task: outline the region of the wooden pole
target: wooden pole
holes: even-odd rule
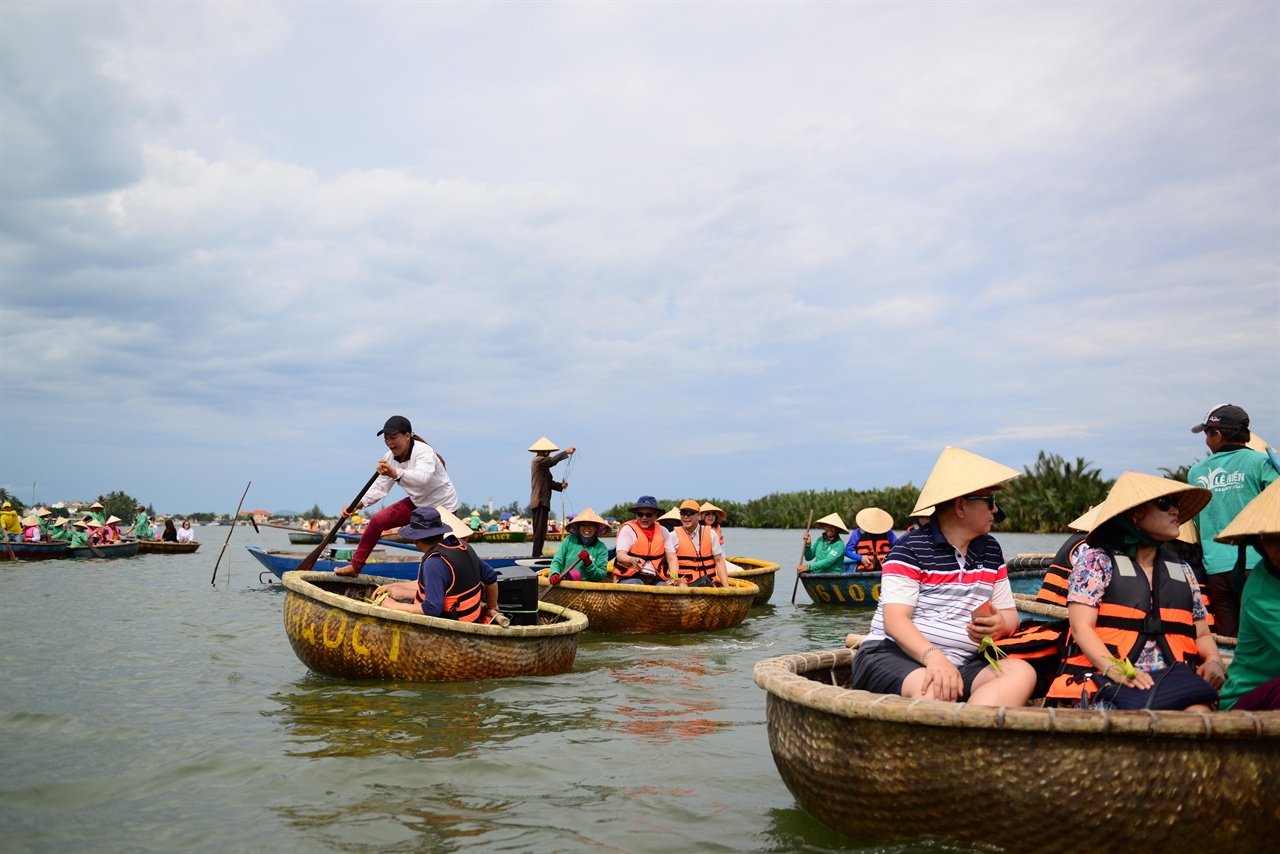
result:
[[[794,604],[799,582],[799,574],[804,564],[805,548],[802,548],[802,554],[800,562],[797,567],[797,576],[793,585],[793,590],[790,603]],[[814,512],[811,507],[805,529],[807,535],[810,530]]]
[[[220,563],[222,557],[234,531],[240,510],[242,507],[244,500],[251,485],[251,480],[246,486],[231,522],[231,528],[217,558],[211,579],[211,585],[215,585],[216,577]]]

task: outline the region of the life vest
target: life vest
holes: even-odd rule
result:
[[[465,544],[455,541],[451,543],[441,542],[428,551],[420,565],[415,603],[421,604],[425,599],[425,590],[423,582],[423,569],[427,560],[433,555],[440,557],[450,568],[451,580],[445,591],[443,607],[440,617],[469,623],[473,622],[488,623],[483,613],[483,585],[480,575],[479,556]]]
[[[716,562],[712,550],[711,530],[706,526],[699,524],[698,529],[699,543],[697,547],[683,525],[675,529],[677,540],[678,577],[683,583],[689,584],[701,578],[714,574]]]
[[[1036,597],[1037,601],[1064,607],[1068,604],[1066,598],[1071,570],[1071,554],[1087,535],[1081,532],[1070,535],[1056,553],[1046,573]]]
[[[30,526],[23,531],[23,539],[28,541],[37,542],[42,539],[42,532],[39,526]]]
[[[1135,662],[1149,640],[1154,640],[1162,652],[1167,666],[1181,660],[1195,667],[1200,659],[1195,642],[1196,628],[1193,621],[1191,587],[1178,561],[1169,558],[1163,547],[1157,552],[1152,575],[1153,590],[1141,568],[1129,556],[1109,553],[1113,568],[1110,582],[1099,605],[1095,630],[1113,657]],[[1059,674],[1048,691],[1048,697],[1067,701],[1079,699],[1082,689],[1091,695],[1097,687],[1083,676],[1097,670],[1069,636],[1066,657]]]
[[[664,530],[656,522],[649,531],[645,531],[636,520],[629,520],[622,527],[630,527],[636,533],[636,542],[627,549],[630,555],[643,561],[650,561],[659,572],[665,559],[666,539]],[[620,578],[631,578],[640,574],[640,567],[622,567],[615,562],[614,574]]]
[[[1044,697],[1050,685],[1056,677],[1061,663],[1062,651],[1070,626],[1066,619],[1044,622],[1026,618],[1015,633],[995,642],[996,646],[1010,657],[1023,659],[1031,665],[1037,674],[1037,682],[1031,699]]]
[[[860,531],[860,538],[854,545],[854,552],[861,556],[868,556],[872,558],[873,565],[870,571],[882,571],[883,560],[892,548],[892,544],[886,535],[872,535]]]

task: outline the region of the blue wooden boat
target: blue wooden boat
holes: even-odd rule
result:
[[[798,575],[813,602],[824,605],[828,604],[850,608],[875,607],[879,602],[881,578],[881,572],[852,572],[816,574],[806,571]],[[1038,559],[1045,556],[1035,555],[1036,561],[1020,561],[1016,557],[1006,562],[1010,584],[1014,593],[1029,593],[1033,595],[1039,591],[1047,566],[1047,561],[1042,568]]]
[[[11,553],[18,560],[33,560],[65,558],[68,546],[64,540],[57,542],[12,542],[8,543],[9,548],[0,548],[0,561],[9,561]]]
[[[70,558],[117,558],[135,556],[139,553],[139,542],[135,540],[91,546],[68,546],[66,550],[66,556]]]
[[[375,549],[364,568],[364,572],[373,575],[401,580],[415,580],[421,556],[417,551],[386,552]],[[271,550],[252,545],[246,547],[250,554],[278,578],[282,578],[285,572],[293,571],[310,552]],[[338,545],[330,547],[315,563],[312,572],[333,572],[336,568],[350,563],[350,554],[355,547]],[[483,560],[495,568],[518,566],[528,567],[535,571],[550,567],[551,558],[514,557],[510,556],[496,557],[481,556]]]

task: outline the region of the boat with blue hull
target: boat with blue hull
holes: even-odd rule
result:
[[[401,580],[415,580],[421,556],[416,550],[391,552],[379,548],[373,550],[364,568],[369,574]],[[250,554],[277,578],[283,578],[284,573],[295,570],[309,552],[273,550],[251,545],[246,547]],[[315,562],[312,572],[333,572],[337,567],[349,564],[355,546],[332,546]],[[484,561],[494,568],[524,566],[536,570],[550,567],[551,557],[539,558],[507,556],[497,557],[481,556]]]
[[[8,543],[8,548],[0,549],[0,561],[8,561],[12,558],[20,561],[65,558],[67,554],[68,543],[64,542],[35,542],[26,541]]]
[[[805,571],[799,574],[800,581],[814,603],[850,608],[875,607],[879,601],[881,586],[881,572],[849,571],[841,573],[813,573]],[[1008,577],[1014,594],[1027,593],[1034,596],[1040,589],[1051,556],[1035,555],[1021,555],[1006,562]]]

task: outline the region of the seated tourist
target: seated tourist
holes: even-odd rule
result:
[[[608,577],[608,546],[600,540],[600,535],[608,530],[607,523],[588,507],[565,525],[566,532],[552,560],[549,572],[549,579],[553,585],[564,579],[577,581],[604,582]]]
[[[194,542],[194,532],[192,528],[190,520],[186,519],[182,523],[181,527],[177,532],[176,536],[177,542]]]
[[[1217,537],[1219,542],[1254,548],[1261,552],[1262,560],[1249,576],[1242,591],[1237,648],[1221,696],[1219,708],[1249,711],[1280,710],[1280,481],[1275,481],[1251,501]]]
[[[853,659],[853,688],[877,693],[988,706],[1021,706],[1030,700],[1037,674],[1028,662],[1010,657],[991,665],[983,655],[983,639],[997,640],[1018,630],[1019,621],[1000,546],[990,534],[997,510],[996,495],[1004,482],[1020,475],[1018,471],[955,447],[944,449],[922,490],[912,517],[933,506],[931,523],[902,536],[885,558],[880,598],[870,630]]]
[[[668,576],[667,557],[667,534],[656,522],[660,510],[654,496],[641,496],[631,509],[635,518],[623,524],[618,531],[613,574],[620,583],[657,585]]]
[[[22,534],[22,540],[30,542],[38,542],[42,540],[42,530],[39,523],[39,519],[33,515],[30,515],[20,520],[23,529]]]
[[[879,508],[867,507],[858,512],[855,517],[855,528],[845,548],[845,560],[858,570],[876,572],[881,571],[883,560],[898,539],[892,530],[894,522],[892,515]]]
[[[420,562],[417,580],[380,585],[375,591],[374,597],[386,592],[389,597],[380,603],[387,608],[466,622],[488,623],[498,615],[498,597],[497,574],[490,565],[481,560],[470,546],[457,538],[458,528],[443,520],[440,511],[433,507],[417,507],[412,510],[408,524],[399,529],[399,535],[412,542],[424,556]]]
[[[1222,659],[1208,628],[1205,611],[1194,574],[1171,547],[1181,524],[1201,511],[1213,497],[1210,490],[1138,472],[1124,472],[1097,509],[1083,549],[1073,551],[1066,599],[1070,624],[1069,654],[1048,692],[1049,699],[1068,704],[1086,703],[1090,707],[1130,709],[1168,709],[1208,711],[1216,701],[1225,677]]]
[[[656,520],[660,526],[669,534],[681,525],[679,506],[675,505]]]
[[[700,506],[701,518],[702,524],[712,528],[713,533],[717,536],[722,547],[724,544],[724,537],[720,527],[727,515],[723,510],[714,505],[709,502],[705,502]]]
[[[801,565],[796,572],[806,571],[817,574],[844,572],[845,547],[839,533],[849,534],[849,530],[838,513],[832,513],[820,519],[816,523],[823,531],[823,536],[814,542],[807,530],[803,536],[804,548],[804,560],[809,562],[807,567]]]
[[[728,586],[727,570],[719,540],[713,533],[713,529],[701,523],[701,506],[694,500],[685,500],[680,506],[681,527],[676,528],[667,542],[667,560],[669,570],[674,562],[678,585],[683,587]]]

